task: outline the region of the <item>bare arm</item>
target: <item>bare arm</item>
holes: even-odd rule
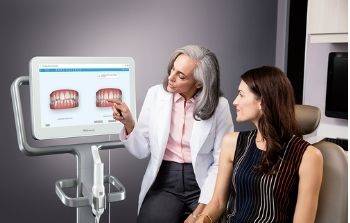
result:
[[[231,181],[233,168],[233,162],[236,145],[237,138],[238,134],[237,132],[232,132],[225,135],[221,146],[221,150],[219,164],[218,176],[217,176],[215,188],[213,196],[211,200],[199,216],[196,221],[196,223],[203,223],[210,222],[209,218],[205,215],[207,215],[211,218],[214,223],[220,218],[226,207],[227,200],[229,195],[229,186]]]
[[[301,164],[299,168],[299,177],[298,194],[296,207],[294,215],[293,222],[300,223],[307,223],[314,222],[317,210],[318,198],[322,180],[323,170],[323,158],[321,152],[316,148],[310,145],[305,152],[303,156]]]

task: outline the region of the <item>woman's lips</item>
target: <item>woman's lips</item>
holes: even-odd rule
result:
[[[175,87],[170,84],[168,84],[168,87],[172,89],[175,89]]]

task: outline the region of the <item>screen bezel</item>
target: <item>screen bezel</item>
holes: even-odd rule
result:
[[[82,125],[62,127],[55,127],[45,128],[41,126],[41,117],[40,86],[40,78],[39,67],[43,64],[102,64],[129,64],[130,80],[130,97],[131,101],[128,105],[133,117],[136,117],[136,103],[135,80],[135,63],[133,57],[35,57],[30,60],[29,66],[30,74],[30,94],[32,126],[32,134],[35,139],[43,140],[44,139],[57,139],[77,137],[93,136],[118,134],[123,127],[123,125],[119,122],[115,122],[93,125]]]
[[[346,52],[333,52],[329,53],[328,61],[327,78],[326,98],[325,105],[325,115],[328,117],[344,119],[348,119],[348,111],[341,111],[331,106],[332,103],[331,103],[334,98],[332,95],[335,90],[334,81],[334,76],[340,74],[335,73],[334,63],[336,58],[344,58],[348,59],[348,53]],[[346,88],[346,100],[344,97],[344,103],[348,103],[347,98],[348,92]]]

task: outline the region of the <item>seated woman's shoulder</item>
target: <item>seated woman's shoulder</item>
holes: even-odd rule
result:
[[[226,144],[232,144],[237,141],[237,139],[239,132],[236,132],[232,131],[227,133],[226,134],[223,139],[223,143]]]
[[[303,158],[305,160],[310,160],[310,161],[312,160],[317,162],[321,162],[323,161],[323,157],[321,151],[312,145],[309,145],[304,153]]]

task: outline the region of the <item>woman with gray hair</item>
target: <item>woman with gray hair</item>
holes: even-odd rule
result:
[[[138,158],[142,159],[151,156],[142,183],[139,199],[137,223],[165,223],[194,222],[196,216],[210,200],[214,189],[218,166],[220,149],[220,144],[224,135],[233,129],[232,117],[227,99],[221,96],[219,64],[214,53],[204,47],[193,45],[188,45],[176,50],[170,59],[164,84],[151,87],[148,91],[136,125],[126,104],[120,101],[115,101],[113,107],[113,115],[114,119],[124,124],[124,129],[120,132],[120,137],[128,151]]]

